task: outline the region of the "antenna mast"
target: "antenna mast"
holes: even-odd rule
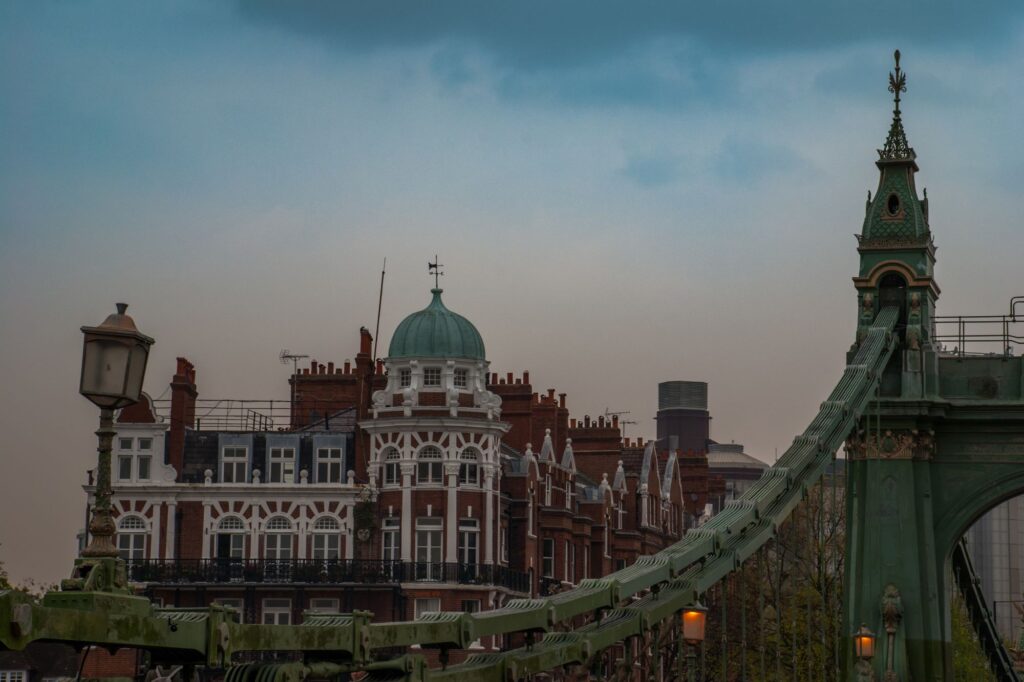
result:
[[[386,267],[386,258],[385,256],[382,268],[379,294],[377,318],[375,327],[373,352],[374,360],[374,371],[376,371],[377,351],[382,304],[383,290]]]
[[[622,411],[612,412],[607,406],[603,417],[609,420],[613,417],[618,417],[631,414],[631,411]],[[638,422],[634,420],[619,419],[618,423],[622,430],[622,437],[625,438],[625,426],[629,424],[637,424]]]

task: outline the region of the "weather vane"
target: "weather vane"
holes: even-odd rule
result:
[[[878,150],[881,160],[901,160],[914,158],[914,153],[907,140],[901,119],[900,102],[900,93],[906,92],[906,76],[900,67],[900,51],[896,49],[894,53],[895,63],[895,70],[889,74],[889,90],[894,96],[893,120],[886,140],[882,149]]]
[[[895,111],[899,113],[900,97],[900,92],[906,92],[906,75],[900,70],[900,50],[894,51],[895,65],[895,72],[890,72],[889,77],[889,91],[895,95]]]
[[[428,272],[434,275],[435,279],[435,289],[439,288],[439,277],[444,275],[442,269],[444,265],[439,263],[439,259],[436,254],[433,263],[428,261]]]

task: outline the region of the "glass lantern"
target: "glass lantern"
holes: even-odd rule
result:
[[[702,605],[698,603],[697,604],[687,607],[682,611],[681,620],[682,634],[685,641],[691,644],[699,643],[705,639],[705,626],[707,609]]]
[[[127,304],[117,303],[117,313],[109,315],[103,323],[96,327],[81,327],[84,336],[83,357],[79,392],[99,407],[105,409],[118,409],[139,401],[149,352],[153,339],[139,332],[132,318],[126,314]]]
[[[861,659],[869,660],[874,656],[875,638],[875,634],[863,623],[858,631],[854,633],[854,641],[856,656]]]

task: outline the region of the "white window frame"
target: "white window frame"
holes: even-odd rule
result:
[[[261,623],[265,625],[291,625],[291,599],[283,598],[265,598],[262,602]]]
[[[295,447],[272,447],[268,449],[268,474],[266,482],[271,483],[293,483],[295,480],[295,473],[296,451]]]
[[[437,366],[431,366],[423,368],[423,386],[428,388],[439,387],[442,385],[442,368]]]
[[[247,446],[235,445],[227,445],[222,448],[221,457],[221,462],[220,483],[243,483],[248,482],[248,450]],[[230,477],[228,474],[229,470],[231,473]]]
[[[336,614],[340,613],[340,600],[337,598],[311,598],[309,601],[310,607],[306,610],[311,613],[326,614]]]
[[[443,519],[439,517],[419,517],[416,522],[416,563],[426,565],[421,575],[426,580],[436,581],[441,579],[440,573],[444,556],[444,534]]]
[[[220,518],[214,534],[214,554],[216,554],[219,535],[230,535],[229,546],[229,555],[226,557],[215,557],[219,559],[245,559],[245,541],[246,533],[245,522],[237,516],[231,515]]]
[[[0,682],[29,682],[29,678],[28,671],[24,670],[0,670]]]
[[[542,538],[542,556],[541,569],[543,577],[554,578],[554,557],[555,543],[553,538]]]
[[[439,597],[432,597],[430,598],[416,598],[414,601],[414,620],[418,620],[424,613],[431,612],[439,612],[441,609],[441,601]]]
[[[144,518],[136,514],[130,514],[121,517],[118,521],[117,538],[118,551],[122,559],[129,563],[146,559],[146,547],[149,534],[148,524]]]
[[[137,450],[141,452],[148,451],[152,451],[153,441],[153,437],[139,437],[137,440]]]
[[[316,483],[342,483],[344,474],[343,470],[344,456],[344,448],[340,447],[327,446],[323,447],[318,447],[316,451]],[[324,466],[325,475],[321,477],[321,467],[322,463]],[[334,471],[335,464],[337,469],[335,481]]]
[[[264,558],[269,560],[284,561],[290,561],[294,556],[295,529],[292,520],[282,515],[276,515],[267,520],[265,527],[265,539]]]
[[[140,454],[137,458],[136,467],[136,477],[138,481],[149,481],[152,477],[152,456]]]
[[[407,367],[399,368],[399,388],[405,388],[411,386],[412,380],[412,373],[411,368]]]
[[[476,487],[480,487],[480,462],[481,458],[478,449],[471,447],[466,447],[460,454],[460,461],[458,481],[459,485],[463,485]]]
[[[436,446],[429,445],[421,448],[417,454],[417,486],[440,486],[444,484],[444,470],[443,453],[441,449]],[[423,473],[426,472],[427,476],[425,479]]]
[[[454,369],[453,376],[453,386],[456,388],[464,389],[468,387],[469,379],[469,373],[467,368],[458,367]]]
[[[341,559],[341,548],[340,544],[341,526],[337,519],[329,516],[322,516],[313,523],[312,556],[313,560],[329,561]]]
[[[387,517],[382,520],[382,561],[399,561],[401,558],[401,520],[397,517]]]
[[[382,459],[383,463],[382,486],[398,486],[402,484],[401,465],[400,467],[401,456],[400,452],[394,447],[389,447],[384,450]]]
[[[118,477],[117,475],[119,481],[131,481],[134,468],[133,455],[129,454],[119,454],[117,458],[118,468],[117,466]],[[125,464],[127,464],[127,475],[125,471]]]
[[[458,527],[457,560],[466,569],[471,569],[480,563],[480,524],[478,519],[465,518],[459,520]]]

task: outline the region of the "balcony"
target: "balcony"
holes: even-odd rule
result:
[[[529,574],[498,565],[364,560],[342,560],[298,559],[281,560],[205,559],[135,560],[128,563],[128,577],[131,582],[154,585],[213,584],[287,584],[314,585],[424,583],[446,583],[501,586],[515,592],[528,593],[530,589]]]

